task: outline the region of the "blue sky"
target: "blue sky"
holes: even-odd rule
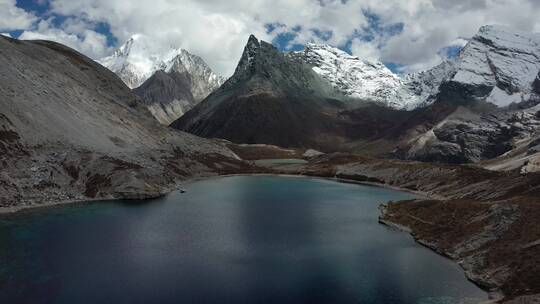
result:
[[[91,0],[0,0],[0,32],[27,39],[47,39],[54,40],[72,47],[95,59],[111,54],[117,46],[136,34],[141,34],[151,37],[157,48],[169,48],[173,45],[184,48],[203,57],[219,74],[228,75],[233,71],[249,34],[255,34],[258,38],[273,42],[280,50],[300,50],[306,42],[326,43],[362,58],[380,60],[395,72],[413,72],[429,68],[448,58],[455,57],[468,38],[473,36],[480,26],[487,24],[503,24],[523,31],[540,31],[540,22],[536,13],[540,8],[536,0],[456,0],[451,2],[443,0],[387,0],[383,1],[365,0],[203,0]]]

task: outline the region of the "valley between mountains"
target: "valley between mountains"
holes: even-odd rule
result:
[[[503,303],[540,303],[540,89],[540,34],[517,32],[501,26],[483,26],[455,58],[421,73],[403,76],[395,74],[380,62],[360,59],[328,45],[308,44],[303,51],[285,53],[253,36],[249,38],[234,74],[228,80],[214,73],[202,58],[182,49],[154,52],[150,37],[136,35],[113,54],[97,62],[65,46],[49,41],[24,41],[0,36],[0,208],[4,212],[61,203],[109,199],[141,199],[162,196],[178,188],[189,179],[230,174],[286,174],[325,177],[397,188],[418,193],[420,198],[410,201],[382,202],[380,222],[409,232],[422,244],[457,261],[470,279]],[[301,159],[302,163],[276,164],[260,162],[269,159]]]

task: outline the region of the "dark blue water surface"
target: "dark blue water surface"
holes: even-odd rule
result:
[[[487,298],[486,294],[467,281],[459,267],[452,262],[415,243],[409,235],[378,224],[378,206],[381,202],[410,198],[410,194],[380,188],[339,183],[327,180],[270,176],[238,176],[212,179],[190,183],[185,194],[175,193],[158,200],[135,202],[107,202],[73,205],[24,212],[0,218],[0,303],[349,303],[473,303]]]

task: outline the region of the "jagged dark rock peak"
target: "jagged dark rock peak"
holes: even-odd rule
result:
[[[339,94],[308,66],[291,60],[272,45],[250,36],[235,72],[219,89],[194,108],[172,124],[173,127],[205,137],[218,137],[241,143],[265,143],[286,146],[318,146],[328,144],[322,134],[336,131],[333,125],[334,115],[343,106],[341,102],[335,99]]]
[[[308,94],[315,95],[319,98],[334,97],[339,95],[329,84],[318,75],[311,70],[309,66],[293,61],[278,50],[271,44],[264,41],[259,41],[255,36],[251,35],[245,47],[241,58],[233,75],[223,86],[223,90],[234,89],[238,85],[242,86],[247,83],[250,90],[255,93],[264,91],[275,96],[279,95],[286,96],[300,96]]]

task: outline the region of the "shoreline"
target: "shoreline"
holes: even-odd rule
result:
[[[451,261],[459,266],[466,280],[472,283],[481,290],[485,292],[488,296],[489,300],[488,301],[479,303],[480,304],[488,304],[497,303],[505,298],[504,294],[500,291],[496,290],[489,290],[484,286],[472,278],[470,273],[465,269],[463,260],[459,260],[447,254],[432,244],[423,239],[416,237],[413,231],[410,227],[399,224],[383,218],[385,210],[382,208],[380,208],[381,214],[378,219],[378,223],[391,229],[394,229],[403,233],[407,233],[417,244],[428,249],[434,253]],[[380,206],[384,207],[384,204]]]
[[[369,186],[383,188],[413,194],[420,199],[425,199],[442,200],[445,198],[438,198],[425,192],[419,191],[388,185],[388,184],[356,180],[336,177],[330,177],[319,175],[294,174],[292,173],[252,173],[250,174],[229,174],[216,176],[216,177],[241,176],[277,176],[299,178],[307,178],[320,179],[332,181],[342,183]]]
[[[393,186],[381,183],[363,181],[334,177],[328,177],[316,175],[312,175],[285,173],[240,173],[234,174],[211,175],[203,177],[193,177],[179,182],[174,186],[167,190],[161,193],[157,193],[154,195],[145,197],[144,199],[155,199],[169,194],[180,189],[184,185],[203,180],[212,178],[242,176],[278,176],[296,178],[309,178],[327,180],[342,183],[361,185],[383,188],[398,191],[410,193],[418,197],[418,199],[431,199],[440,200],[440,198],[435,198],[427,193]],[[124,200],[128,201],[137,199],[124,198],[111,196],[110,197],[90,198],[67,200],[62,200],[54,202],[48,202],[41,204],[33,204],[18,206],[0,207],[0,216],[11,214],[15,214],[21,212],[36,209],[57,207],[65,205],[76,204],[93,203],[103,201],[120,201]]]

